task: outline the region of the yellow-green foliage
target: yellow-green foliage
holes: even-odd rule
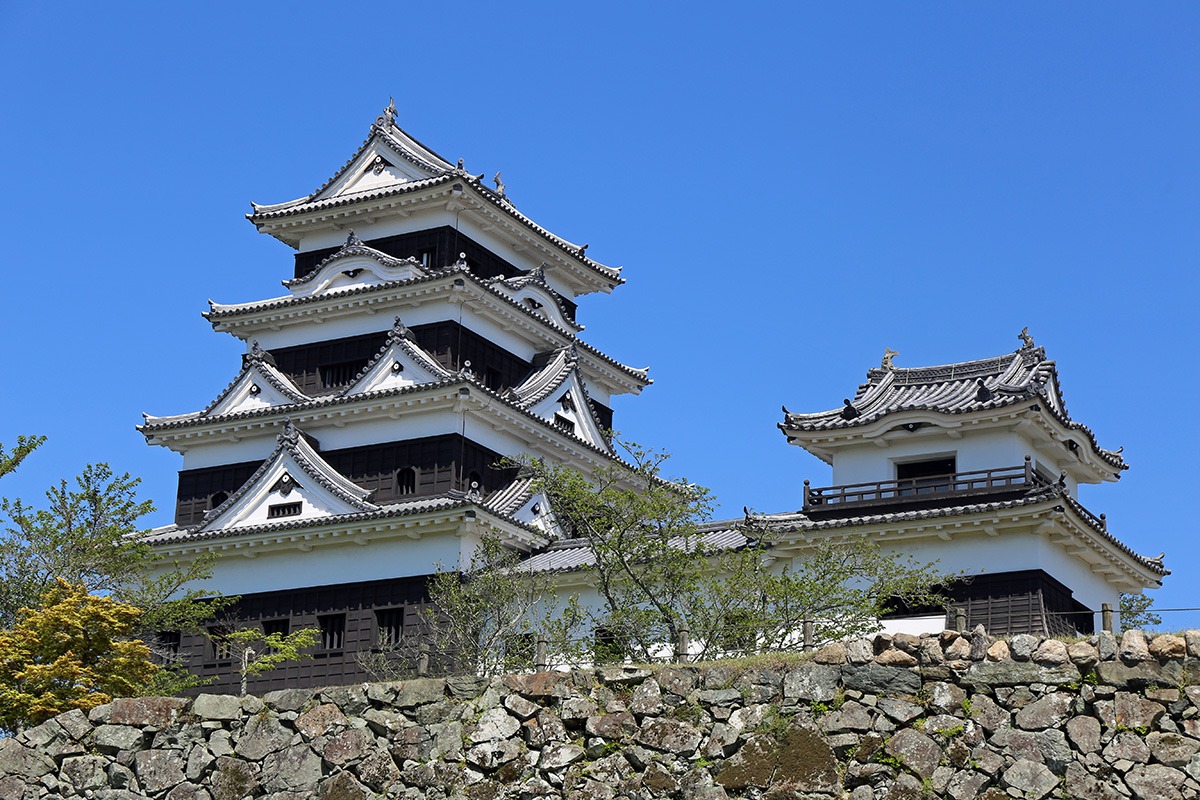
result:
[[[150,661],[150,651],[142,641],[128,639],[142,613],[138,608],[103,597],[90,595],[84,586],[60,580],[42,595],[41,609],[22,608],[17,622],[10,630],[0,631],[0,728],[12,731],[43,721],[59,713],[76,708],[86,710],[109,701],[114,697],[135,694],[159,669]]]

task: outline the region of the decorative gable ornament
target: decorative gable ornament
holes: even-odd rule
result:
[[[370,361],[360,374],[345,390],[344,396],[353,396],[373,392],[435,382],[449,378],[453,375],[412,341],[412,333],[403,323],[400,317],[396,317],[386,343],[379,353]]]
[[[369,502],[370,491],[360,488],[329,466],[290,421],[286,421],[277,441],[276,449],[241,488],[205,517],[197,532],[227,531],[233,529],[250,528],[299,520],[309,521],[325,517],[334,517],[381,510],[379,506]]]
[[[291,292],[293,297],[305,298],[327,295],[400,281],[419,279],[429,274],[415,258],[396,258],[366,245],[351,231],[342,248],[322,261],[305,276],[282,282]]]
[[[251,351],[245,356],[242,370],[229,386],[201,413],[201,417],[216,417],[267,408],[305,402],[311,399],[298,389],[292,381],[275,367],[267,353],[259,348],[258,343],[254,341]]]

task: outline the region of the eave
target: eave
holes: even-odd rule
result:
[[[160,445],[181,453],[196,445],[217,441],[234,441],[274,437],[287,419],[304,431],[323,426],[344,427],[355,422],[372,419],[398,419],[415,413],[440,411],[469,412],[479,423],[528,436],[525,442],[527,449],[565,462],[571,468],[585,470],[613,462],[625,463],[618,458],[556,427],[551,423],[519,407],[473,380],[457,376],[450,381],[354,395],[323,398],[309,403],[277,406],[218,417],[179,417],[163,424],[148,423],[137,428],[151,445]]]
[[[539,531],[496,514],[477,503],[465,500],[458,500],[443,507],[412,513],[403,513],[385,508],[378,512],[332,517],[298,523],[280,523],[273,525],[196,534],[181,529],[179,536],[148,542],[164,558],[188,560],[211,553],[219,557],[240,556],[248,558],[297,550],[307,553],[321,547],[351,544],[366,546],[376,541],[399,538],[418,540],[431,535],[460,532],[464,525],[479,526],[495,534],[505,543],[527,550],[545,546],[546,540]],[[162,537],[170,531],[159,530],[149,532],[150,538]]]
[[[296,324],[321,324],[330,319],[363,314],[394,313],[406,308],[436,301],[461,302],[469,299],[481,316],[527,340],[535,350],[560,348],[572,342],[577,344],[588,381],[602,386],[611,394],[638,393],[652,382],[643,371],[624,365],[490,286],[463,267],[454,267],[423,278],[399,281],[309,297],[282,297],[260,302],[231,306],[215,306],[203,315],[215,329],[248,341],[262,330],[277,331]]]
[[[1087,483],[1119,481],[1120,473],[1128,465],[1116,466],[1099,456],[1094,440],[1081,428],[1067,426],[1039,400],[1031,400],[993,408],[953,414],[931,410],[901,410],[886,414],[867,424],[826,430],[808,430],[788,425],[786,421],[777,425],[791,444],[799,446],[831,465],[833,454],[841,448],[866,442],[885,448],[895,441],[910,441],[915,438],[934,436],[958,439],[969,429],[1008,428],[1024,434],[1041,444],[1065,447],[1079,459],[1068,466],[1068,471],[1075,479]],[[911,432],[905,429],[906,424],[923,426]],[[1076,444],[1072,451],[1068,446],[1069,441]]]
[[[1161,580],[1169,571],[1140,556],[1106,531],[1101,521],[1076,502],[1062,495],[1051,495],[1040,499],[1012,501],[959,508],[935,509],[905,514],[898,513],[815,521],[801,514],[760,517],[770,527],[764,535],[777,549],[802,551],[820,540],[845,540],[864,536],[880,544],[900,543],[915,540],[935,540],[950,541],[967,535],[1003,536],[1038,535],[1067,550],[1068,554],[1085,562],[1091,570],[1120,591],[1139,591],[1160,586]]]
[[[572,289],[576,296],[600,291],[609,292],[623,282],[619,269],[604,265],[582,255],[582,249],[543,228],[518,211],[510,203],[479,183],[478,178],[462,173],[453,173],[428,179],[330,199],[296,204],[270,211],[256,211],[246,216],[261,232],[274,236],[295,249],[300,245],[302,232],[363,227],[386,217],[403,217],[429,206],[443,205],[448,213],[466,212],[486,231],[507,239],[516,252],[529,252],[531,259],[545,261]]]

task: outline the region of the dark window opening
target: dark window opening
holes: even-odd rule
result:
[[[230,632],[230,629],[226,627],[211,627],[207,630],[211,645],[211,656],[213,660],[220,661],[227,661],[232,659],[233,644],[226,638]]]
[[[348,361],[319,366],[322,388],[331,389],[343,387],[349,384],[367,365],[369,359],[357,359],[359,360]]]
[[[318,620],[321,636],[321,649],[326,651],[335,650],[342,650],[344,646],[346,617],[344,613],[331,615],[319,616]]]
[[[397,494],[402,496],[414,494],[417,488],[417,469],[410,467],[398,470],[396,478],[396,488]]]
[[[503,386],[503,380],[501,372],[497,369],[493,367],[487,367],[485,366],[483,370],[483,378],[485,386],[494,391],[499,391]]]
[[[277,619],[275,620],[267,620],[262,622],[262,626],[264,634],[269,636],[275,634],[286,636],[290,633],[290,619]]]
[[[179,656],[182,640],[181,631],[158,631],[155,636],[155,642],[157,653],[163,660],[174,660]]]
[[[576,427],[573,421],[562,415],[555,413],[553,420],[553,425],[570,434],[574,434]]]
[[[294,503],[273,504],[268,507],[268,518],[272,519],[300,515],[302,511],[303,502],[292,502]]]
[[[622,661],[625,657],[627,651],[623,640],[615,629],[604,626],[599,626],[594,630],[593,651],[594,660],[598,664],[610,663]]]
[[[375,612],[378,632],[376,639],[378,647],[383,648],[395,647],[402,642],[404,631],[404,608],[379,609]]]
[[[948,477],[956,472],[956,458],[952,456],[921,461],[896,464],[896,473],[901,495],[923,494],[951,490],[951,483]]]
[[[221,466],[179,471],[175,523],[181,526],[189,526],[202,521],[206,513],[220,505],[230,494],[240,488],[258,468],[262,461],[252,461]]]
[[[418,250],[416,257],[419,261],[422,267],[426,269],[431,269],[435,268],[435,263],[437,255],[437,247],[422,248]]]

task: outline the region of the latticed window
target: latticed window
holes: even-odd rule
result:
[[[224,661],[232,659],[232,645],[226,637],[230,631],[227,627],[209,627],[208,634],[211,644],[211,654],[213,659],[217,661]]]
[[[404,608],[392,608],[388,609],[380,609],[375,612],[378,631],[377,644],[381,647],[393,647],[400,644],[404,631]]]
[[[321,650],[342,650],[344,647],[346,618],[345,614],[336,614],[334,615],[326,615],[318,617],[318,622],[321,634]]]

